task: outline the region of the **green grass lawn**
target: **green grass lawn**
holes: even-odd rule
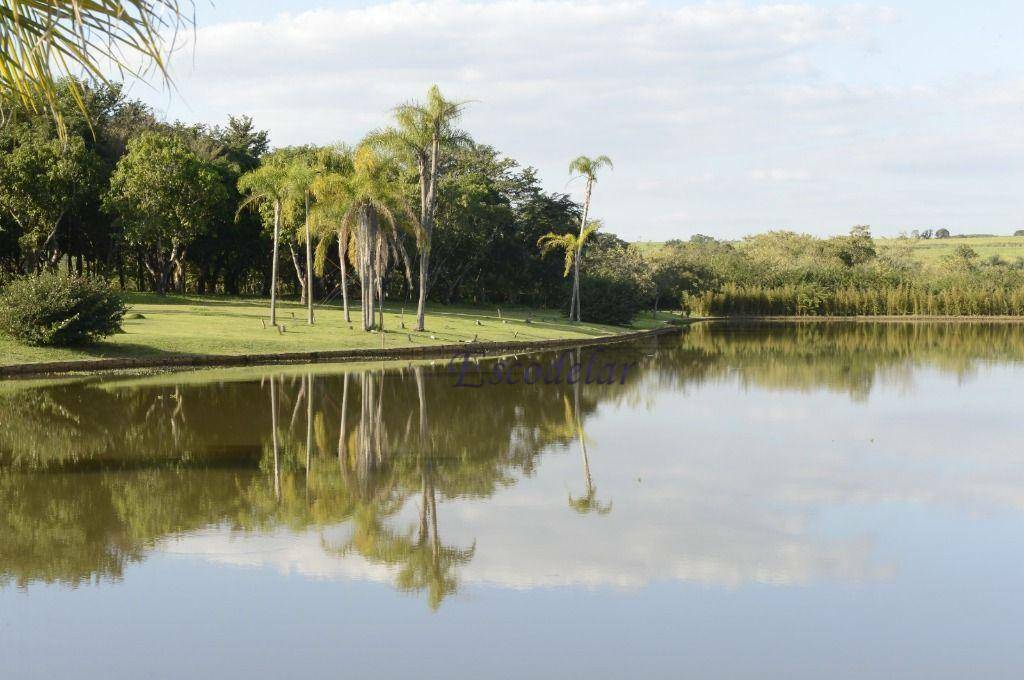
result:
[[[305,308],[295,302],[279,302],[278,321],[285,326],[285,334],[260,323],[268,318],[269,304],[265,301],[210,296],[126,294],[131,308],[123,324],[125,332],[93,345],[75,348],[29,347],[0,336],[0,365],[115,357],[150,357],[175,354],[242,354],[337,350],[363,348],[398,347],[453,343],[465,340],[494,341],[526,341],[569,338],[586,338],[651,327],[659,323],[647,313],[638,318],[633,330],[585,323],[571,325],[557,311],[502,307],[502,320],[496,307],[483,308],[438,306],[428,308],[425,333],[411,331],[415,324],[415,304],[405,306],[405,329],[401,329],[401,306],[385,305],[384,333],[368,333],[361,330],[359,309],[353,309],[351,323],[345,322],[340,307],[316,308],[316,325],[307,326]],[[143,318],[129,318],[141,314]]]

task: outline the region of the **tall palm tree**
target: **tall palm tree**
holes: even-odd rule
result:
[[[564,252],[565,262],[564,277],[568,277],[571,271],[576,267],[578,273],[578,267],[581,260],[581,253],[590,236],[601,227],[601,221],[593,220],[582,229],[579,235],[571,234],[559,234],[551,232],[542,236],[538,241],[542,256],[554,250],[560,250]],[[576,306],[578,302],[578,295],[576,291],[577,279],[574,283],[574,287],[569,316],[570,320],[579,320],[579,314]]]
[[[436,209],[438,181],[446,170],[452,151],[468,142],[468,136],[454,126],[468,102],[446,100],[436,85],[429,89],[426,103],[414,101],[397,106],[394,111],[395,126],[370,133],[367,143],[393,151],[416,168],[419,180],[420,208],[418,239],[419,251],[419,284],[416,331],[425,330],[425,308],[429,279],[430,254]]]
[[[309,189],[316,202],[308,214],[312,235],[318,239],[313,264],[318,275],[323,275],[327,257],[327,250],[333,239],[337,239],[341,290],[344,318],[347,323],[351,321],[348,296],[347,267],[350,252],[356,252],[353,242],[355,235],[345,217],[348,205],[345,199],[348,195],[345,183],[353,170],[353,151],[344,144],[333,147],[325,147],[319,150],[317,156],[319,171]]]
[[[9,106],[19,105],[33,111],[49,109],[62,136],[66,132],[59,105],[59,82],[70,82],[79,110],[88,115],[78,79],[85,75],[104,82],[111,66],[128,75],[143,76],[154,70],[167,80],[166,59],[175,46],[178,31],[191,23],[186,6],[192,3],[176,0],[0,0],[0,114]]]
[[[414,222],[415,218],[404,197],[397,167],[391,157],[364,143],[352,155],[351,166],[324,173],[317,177],[312,186],[312,194],[316,199],[313,222],[322,239],[317,251],[318,265],[322,268],[326,253],[324,241],[338,236],[340,255],[356,253],[354,258],[360,282],[364,331],[383,326],[383,278],[392,254],[404,264],[406,278],[411,282],[411,270],[408,257],[399,234],[399,228],[403,221]],[[353,250],[349,245],[349,237],[354,231]],[[375,305],[380,315],[379,323],[375,318]]]
[[[294,199],[294,184],[291,180],[288,167],[282,163],[272,160],[266,160],[262,165],[242,175],[238,182],[239,192],[246,196],[238,208],[238,214],[247,207],[257,208],[262,205],[270,205],[273,211],[273,251],[272,260],[270,322],[276,327],[276,294],[278,275],[279,248],[282,214]]]
[[[593,185],[596,181],[598,171],[604,167],[613,168],[612,160],[603,154],[592,159],[585,156],[579,156],[570,163],[568,172],[576,177],[583,177],[586,181],[583,210],[580,225],[581,245],[583,232],[587,227]],[[582,249],[578,247],[573,265],[574,278],[570,311],[570,320],[580,321],[580,256]]]
[[[301,156],[292,160],[288,167],[288,176],[293,195],[302,197],[304,208],[304,234],[306,261],[306,266],[302,284],[304,289],[307,306],[307,321],[311,326],[315,323],[313,311],[313,248],[311,236],[310,213],[310,203],[312,186],[318,174],[318,158]]]

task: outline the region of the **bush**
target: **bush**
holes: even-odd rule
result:
[[[122,319],[126,311],[124,303],[103,280],[56,273],[44,273],[39,275],[28,275],[9,282],[0,294],[0,332],[26,344],[38,346],[63,346],[87,343],[120,331]]]
[[[638,313],[643,309],[646,299],[644,293],[632,279],[607,276],[588,276],[581,281],[581,297],[580,306],[582,319],[586,322],[613,325],[629,325]]]

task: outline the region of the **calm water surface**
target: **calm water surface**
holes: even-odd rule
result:
[[[459,389],[444,365],[287,367],[0,385],[0,678],[368,677],[1019,678],[1024,672],[1018,625],[1024,617],[1024,405],[1024,327],[1014,325],[808,324],[746,327],[704,326],[673,337],[603,351],[598,361],[638,362],[626,385],[497,385]],[[556,354],[511,360],[549,364]]]

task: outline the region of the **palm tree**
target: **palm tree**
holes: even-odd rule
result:
[[[192,23],[181,0],[98,0],[91,2],[77,0],[0,0],[0,115],[7,106],[20,106],[32,111],[50,110],[62,136],[66,133],[59,104],[59,83],[69,82],[78,108],[88,116],[79,78],[86,76],[105,82],[112,65],[124,74],[143,77],[150,70],[154,70],[167,80],[166,58],[173,49],[179,30]]]
[[[564,277],[568,277],[573,268],[577,267],[577,277],[582,250],[590,236],[601,227],[601,221],[593,220],[580,232],[579,236],[570,233],[566,234],[558,234],[552,231],[542,236],[538,241],[542,256],[554,250],[560,250],[564,252],[565,262]],[[578,295],[576,289],[578,278],[574,283],[574,287],[569,316],[570,320],[579,320],[579,314],[576,306],[578,302]]]
[[[292,185],[291,190],[294,195],[303,197],[304,205],[304,236],[306,256],[306,266],[304,275],[300,277],[307,306],[307,320],[310,325],[314,325],[313,302],[313,249],[310,231],[310,202],[312,186],[318,173],[317,158],[303,157],[299,156],[290,163],[288,169],[289,180]]]
[[[419,180],[420,200],[419,231],[417,235],[419,250],[419,284],[416,331],[425,330],[425,308],[429,277],[430,253],[437,199],[437,184],[446,169],[451,153],[468,141],[467,135],[454,127],[467,102],[451,101],[445,99],[435,84],[428,92],[426,103],[408,102],[394,109],[395,126],[371,133],[366,141],[378,147],[391,150],[416,168]]]
[[[313,212],[313,222],[321,236],[321,244],[317,250],[317,262],[321,270],[326,256],[325,241],[337,236],[343,268],[345,254],[356,253],[355,263],[360,281],[364,331],[383,325],[383,278],[392,254],[403,263],[407,280],[411,283],[411,266],[398,230],[404,216],[410,223],[416,220],[404,198],[396,164],[388,155],[364,143],[354,152],[350,166],[323,173],[312,184],[312,193],[317,202]],[[355,248],[350,248],[349,241],[354,223],[358,225],[353,238]],[[374,308],[378,303],[381,321],[376,321]]]
[[[240,193],[248,195],[239,206],[237,216],[246,207],[256,207],[269,204],[273,210],[273,253],[272,258],[270,322],[276,327],[276,294],[278,274],[279,246],[282,215],[283,210],[290,205],[294,198],[293,191],[294,184],[289,176],[288,166],[273,160],[266,160],[259,167],[244,174],[239,178],[238,185]]]
[[[321,170],[309,188],[316,202],[307,215],[313,235],[318,238],[314,259],[315,272],[323,277],[327,256],[327,250],[335,236],[337,240],[343,312],[346,323],[351,321],[348,297],[347,276],[347,264],[350,253],[357,252],[353,243],[355,235],[345,217],[348,205],[345,199],[348,195],[345,183],[353,170],[353,151],[345,145],[319,149],[317,162]]]
[[[580,244],[583,240],[582,235],[588,224],[588,217],[593,185],[597,178],[597,172],[604,167],[613,168],[612,161],[604,154],[592,159],[585,156],[579,156],[570,163],[568,171],[578,177],[583,177],[586,181],[583,210],[580,222]],[[582,247],[577,249],[573,266],[574,275],[571,306],[570,311],[570,320],[580,321],[580,255]]]

